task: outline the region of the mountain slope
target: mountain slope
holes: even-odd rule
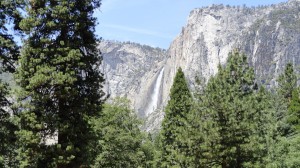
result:
[[[105,90],[111,97],[124,96],[131,100],[133,107],[138,113],[139,116],[144,117],[153,111],[147,113],[147,108],[150,108],[152,97],[152,93],[156,90],[160,90],[160,87],[155,89],[155,85],[160,72],[165,62],[166,56],[166,51],[158,48],[154,48],[147,46],[129,42],[124,43],[120,42],[108,41],[102,41],[99,46],[99,47],[103,54],[103,63],[101,67],[106,79]],[[154,104],[157,106],[160,106],[161,99],[157,99]],[[162,75],[160,75],[160,80],[162,80]],[[160,92],[156,91],[156,95]],[[161,97],[160,95],[155,97]]]
[[[112,96],[123,95],[132,100],[134,108],[138,111],[139,115],[148,119],[146,123],[145,129],[150,131],[158,128],[163,116],[163,106],[167,103],[170,88],[172,84],[174,76],[178,67],[182,67],[191,88],[193,88],[196,76],[207,79],[212,75],[217,74],[217,66],[220,64],[225,64],[229,52],[234,49],[238,49],[248,55],[249,63],[254,67],[258,83],[264,83],[271,86],[275,85],[277,76],[281,73],[284,67],[288,62],[292,62],[296,67],[300,62],[300,0],[291,0],[288,2],[275,5],[254,8],[242,7],[235,7],[220,5],[213,5],[209,7],[201,8],[191,11],[187,24],[182,30],[172,43],[168,51],[166,51],[136,44],[124,43],[104,42],[100,44],[100,48],[104,54],[104,72],[107,78],[107,87]],[[153,98],[155,102],[153,106]]]

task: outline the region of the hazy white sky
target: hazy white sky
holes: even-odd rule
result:
[[[189,14],[192,9],[215,4],[243,5],[252,6],[274,4],[288,1],[286,0],[102,0],[102,5],[100,9],[96,11],[95,16],[97,16],[99,24],[96,30],[97,34],[104,39],[124,41],[131,41],[167,49],[172,40],[178,35],[181,29],[185,25]]]

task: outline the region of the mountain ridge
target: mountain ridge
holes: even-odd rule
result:
[[[131,59],[126,59],[130,54],[111,50],[107,53],[103,50],[104,65],[110,64],[110,69],[112,73],[108,73],[107,80],[111,82],[118,79],[113,76],[118,73],[123,74],[131,68],[123,69],[113,68],[115,64],[119,66],[127,64],[136,67],[146,67],[130,74],[133,78],[118,78],[132,87],[127,86],[113,85],[110,91],[117,93],[111,95],[120,95],[127,96],[133,103],[133,107],[141,117],[146,118],[145,129],[149,131],[159,129],[159,124],[163,117],[163,108],[167,103],[169,93],[177,68],[182,67],[192,91],[195,84],[195,77],[202,77],[207,81],[209,77],[217,73],[218,64],[225,65],[230,50],[237,49],[246,54],[250,65],[254,67],[256,75],[258,79],[257,83],[263,83],[271,86],[276,85],[276,77],[280,74],[287,63],[291,62],[295,65],[299,65],[300,61],[300,0],[291,0],[287,2],[274,5],[255,7],[238,7],[219,5],[214,5],[202,8],[197,8],[191,11],[186,26],[182,28],[181,32],[174,40],[167,51],[144,46],[145,48],[135,44],[130,47],[127,43],[123,51],[131,50]],[[159,100],[157,107],[158,110],[154,110],[153,114],[145,115],[145,111],[148,105],[151,101],[151,94],[153,93],[155,84],[162,68],[164,68],[160,89]],[[113,55],[123,59],[123,63],[109,62],[109,60]],[[139,58],[140,61],[134,63],[134,58]],[[104,42],[107,49],[109,43]],[[144,52],[138,52],[140,50],[144,50]],[[135,90],[131,88],[140,88]]]

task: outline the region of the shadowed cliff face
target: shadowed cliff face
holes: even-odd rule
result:
[[[168,51],[158,49],[131,43],[102,42],[99,47],[103,53],[104,61],[103,68],[107,81],[106,89],[113,97],[117,95],[126,96],[132,101],[134,107],[138,112],[140,116],[146,117],[145,111],[148,106],[151,99],[160,70],[164,68],[163,78],[160,84],[159,98],[158,109],[147,116],[147,120],[144,128],[149,131],[159,128],[163,115],[163,107],[167,102],[169,93],[177,68],[181,66],[192,89],[194,86],[194,81],[195,77],[203,77],[207,80],[211,76],[217,73],[217,68],[219,64],[225,64],[229,52],[234,49],[238,49],[248,55],[249,63],[254,67],[258,83],[265,83],[271,86],[276,84],[276,78],[282,71],[287,62],[292,62],[297,67],[300,62],[300,0],[290,0],[289,2],[265,7],[250,8],[242,7],[232,7],[220,5],[216,5],[191,11],[187,24],[182,30],[172,43]]]

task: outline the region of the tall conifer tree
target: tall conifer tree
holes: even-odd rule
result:
[[[276,105],[280,103],[284,105],[285,110],[279,113],[277,123],[279,125],[279,129],[280,133],[277,140],[274,151],[274,158],[270,165],[274,167],[299,167],[300,164],[299,159],[299,151],[300,145],[299,147],[300,134],[299,130],[300,126],[299,127],[300,119],[300,108],[299,89],[297,86],[297,79],[298,81],[297,75],[292,64],[288,63],[283,73],[279,76],[278,80],[277,95],[277,100]]]
[[[18,9],[22,8],[24,3],[23,4],[23,0],[7,0],[3,1],[3,0],[0,3],[0,51],[1,67],[1,71],[10,72],[10,73],[15,72],[15,62],[18,58],[19,54],[19,48],[14,40],[12,35],[8,33],[8,24],[12,24],[13,22],[13,29],[19,31],[19,24],[21,17],[21,15]]]
[[[187,83],[183,72],[181,68],[179,68],[176,74],[170,93],[170,100],[169,100],[165,110],[165,116],[162,125],[162,148],[163,146],[162,153],[162,162],[163,162],[162,166],[173,166],[178,165],[176,166],[186,167],[188,164],[187,151],[188,153],[188,145],[184,139],[188,138],[185,133],[188,125],[187,120],[188,113],[190,112],[192,105],[192,97]]]
[[[292,93],[293,91],[297,86],[297,78],[296,74],[294,70],[293,64],[289,63],[288,63],[285,68],[284,72],[280,75],[277,81],[278,83],[278,92],[284,96],[284,98],[288,100],[289,103],[292,97]]]
[[[264,114],[266,111],[263,104],[262,97],[264,91],[261,92],[262,96],[256,96],[257,88],[255,81],[255,77],[253,69],[249,67],[246,56],[236,51],[230,53],[225,69],[219,65],[219,70],[216,76],[211,78],[208,83],[205,92],[205,98],[203,101],[205,107],[202,113],[201,118],[202,123],[201,130],[204,135],[204,143],[200,144],[205,151],[202,163],[206,167],[221,167],[225,168],[234,167],[258,166],[263,163],[263,159],[266,154],[265,149],[266,140],[263,136],[266,131],[261,125],[268,122]]]
[[[22,5],[22,0],[8,0],[0,2],[0,65],[1,63],[0,73],[11,73],[15,71],[15,62],[19,55],[19,51],[18,47],[11,34],[8,33],[8,24],[13,23],[14,30],[18,30],[18,23],[20,19],[20,14],[18,10]],[[0,79],[0,167],[12,167],[13,157],[13,152],[15,145],[15,139],[14,132],[16,128],[14,124],[11,122],[12,118],[9,112],[9,107],[11,104],[8,99],[9,89],[8,85]]]
[[[278,122],[282,123],[281,132],[283,136],[288,136],[294,132],[295,130],[295,124],[298,122],[299,116],[297,116],[297,112],[299,108],[298,97],[297,79],[297,75],[295,71],[294,70],[293,64],[289,63],[288,63],[285,68],[283,73],[279,76],[277,82],[278,82],[277,93],[280,95],[277,97],[282,97],[282,100],[286,105],[288,109],[283,113],[279,115],[281,115]]]
[[[300,100],[299,93],[298,89],[294,89],[294,91],[292,93],[291,101],[288,110],[288,114],[287,121],[291,126],[291,130],[292,134],[299,133],[300,133]]]
[[[17,134],[19,138],[20,147],[19,152],[20,167],[25,167],[29,166],[36,167],[78,167],[88,165],[92,163],[95,155],[89,147],[94,144],[94,135],[89,121],[92,117],[96,117],[101,109],[102,99],[105,94],[101,91],[103,79],[102,75],[99,71],[99,66],[101,62],[100,54],[97,48],[97,39],[94,33],[95,29],[96,20],[93,16],[93,11],[101,6],[101,0],[29,0],[27,6],[27,17],[21,21],[21,27],[28,37],[24,44],[19,61],[19,67],[17,71],[17,82],[22,89],[19,95],[19,101],[21,105],[19,116],[20,120],[20,130]],[[49,139],[57,138],[56,142],[49,142]]]

